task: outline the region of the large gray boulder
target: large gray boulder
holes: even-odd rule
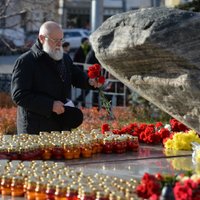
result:
[[[200,133],[200,14],[192,12],[175,9],[159,8],[147,8],[115,15],[106,20],[96,31],[92,33],[90,40],[96,55],[102,66],[131,89],[132,89],[161,109],[191,128]]]

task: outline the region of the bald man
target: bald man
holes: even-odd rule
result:
[[[23,54],[16,60],[12,74],[11,87],[11,95],[13,100],[17,106],[17,133],[39,134],[39,132],[46,131],[55,131],[70,130],[79,126],[83,120],[83,114],[78,108],[74,107],[72,102],[69,100],[71,86],[72,86],[84,89],[93,89],[100,86],[94,80],[90,80],[86,74],[73,64],[72,60],[68,55],[63,53],[62,43],[63,41],[63,32],[61,27],[58,23],[51,21],[46,21],[40,28],[38,38],[36,42],[29,51]]]

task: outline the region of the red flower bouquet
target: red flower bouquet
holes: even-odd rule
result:
[[[185,173],[187,174],[182,174],[177,176],[169,175],[164,175],[158,174],[154,175],[146,173],[143,176],[139,184],[136,188],[136,192],[139,197],[152,200],[166,199],[173,200],[199,200],[200,198],[200,176],[196,174],[191,175],[193,174],[190,172]]]
[[[170,129],[165,126],[164,126],[162,122],[158,122],[154,124],[139,123],[133,122],[135,123],[131,123],[120,128],[114,128],[116,129],[109,128],[109,130],[113,132],[115,134],[121,135],[122,134],[129,134],[133,136],[137,136],[139,140],[139,142],[150,144],[165,144],[168,139],[172,139],[174,134],[174,130],[183,131],[185,131],[190,130],[187,127],[180,122],[175,119],[171,119],[170,122],[169,127],[170,125]],[[101,127],[102,133],[103,133],[106,131],[108,131],[107,124],[106,124]]]
[[[101,75],[101,66],[99,64],[95,64],[91,66],[88,69],[88,77],[91,79],[95,79],[98,83],[102,85],[100,88],[99,86],[99,93],[102,105],[106,110],[108,113],[110,118],[113,119],[114,119],[114,116],[111,109],[111,102],[107,100],[103,92],[103,84],[105,83],[105,77]]]
[[[140,197],[147,199],[154,195],[155,197],[155,194],[158,198],[159,197],[161,193],[161,186],[162,186],[160,181],[156,176],[146,173],[145,173],[142,179],[140,184],[137,186],[136,191],[137,195]]]

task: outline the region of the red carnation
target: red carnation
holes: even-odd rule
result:
[[[98,78],[98,82],[102,84],[106,83],[105,82],[105,77],[103,76],[101,76]]]
[[[171,119],[170,122],[171,127],[173,132],[181,132],[181,131],[185,132],[189,130],[189,128],[177,120],[175,119]]]
[[[117,129],[113,129],[115,130],[112,130],[113,134],[116,134],[120,135],[121,133],[121,131]]]
[[[101,68],[100,64],[97,64],[97,63],[93,65],[93,67],[96,71],[100,71],[101,69]]]
[[[170,131],[168,129],[164,128],[162,128],[159,132],[158,134],[160,135],[161,139],[164,139],[170,136]]]
[[[88,70],[88,74],[89,78],[93,78],[91,79],[96,78],[97,78],[101,75],[100,74],[101,69],[99,64],[94,64],[94,65],[89,67]]]
[[[139,128],[141,130],[139,131],[144,131],[147,126],[147,124],[141,124]]]
[[[110,131],[109,124],[103,124],[101,128],[101,131],[103,135],[106,131]]]
[[[93,79],[98,77],[98,72],[94,71],[88,71],[88,74],[89,78]]]
[[[181,182],[176,182],[175,186],[173,190],[174,190],[175,199],[178,200],[189,200],[198,199],[199,195],[200,194],[195,192],[198,191],[198,184],[193,181],[194,180],[188,179],[187,181],[186,179],[183,183]],[[197,194],[197,199],[196,197]]]
[[[150,134],[147,138],[147,142],[149,143],[153,143],[156,144],[160,143],[160,139],[161,140],[159,135],[156,133],[152,133],[154,134]]]

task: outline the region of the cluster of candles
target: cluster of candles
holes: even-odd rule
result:
[[[135,188],[137,184],[137,181],[133,179],[122,179],[118,177],[110,176],[102,174],[87,174],[80,169],[73,169],[69,167],[66,167],[64,163],[60,162],[56,163],[52,161],[5,161],[1,162],[0,169],[0,181],[1,185],[0,190],[2,195],[5,196],[20,197],[24,196],[29,200],[62,200],[64,199],[71,200],[131,200],[136,199]]]
[[[38,135],[32,135],[26,134],[7,136],[9,135],[3,135],[0,139],[0,159],[19,160],[48,160],[53,159],[57,160],[64,159],[71,159],[83,157],[86,158],[92,157],[91,156],[96,153],[123,153],[127,151],[138,151],[139,145],[137,137],[126,134],[122,135],[115,135],[111,132],[107,132],[103,134],[98,130],[93,130],[89,133],[86,133],[80,130],[77,130],[73,132],[66,131],[60,132],[42,132]]]

